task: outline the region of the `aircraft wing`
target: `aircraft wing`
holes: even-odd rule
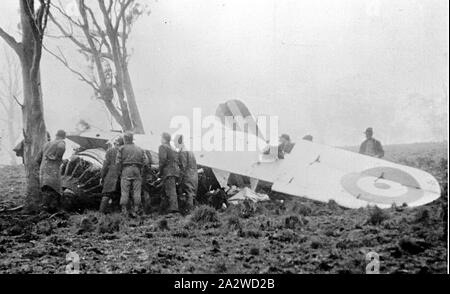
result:
[[[304,197],[325,202],[332,200],[345,207],[354,208],[364,207],[368,205],[376,205],[382,208],[389,208],[394,202],[397,206],[405,203],[409,206],[417,206],[425,204],[440,197],[440,187],[437,181],[432,175],[418,169],[397,164],[384,160],[328,146],[305,141],[297,142],[291,153],[281,159],[267,163],[260,162],[260,155],[258,151],[209,151],[195,152],[199,164],[219,170],[238,174],[273,183],[271,190],[291,195]]]

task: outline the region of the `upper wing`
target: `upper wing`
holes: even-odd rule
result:
[[[405,203],[409,206],[417,206],[425,204],[440,197],[440,187],[436,179],[430,174],[418,169],[393,163],[388,161],[363,155],[340,149],[304,141],[306,142],[298,142],[290,155],[284,159],[284,171],[278,175],[273,185],[272,189],[283,193],[302,196],[321,201],[327,201],[331,199],[344,206],[352,208],[363,207],[367,205],[376,205],[383,208],[389,207],[393,204],[400,205]]]
[[[398,205],[405,203],[411,206],[423,205],[440,197],[440,188],[438,183],[432,175],[420,170],[352,152],[306,141],[297,142],[292,152],[283,159],[268,163],[260,162],[260,151],[222,151],[196,152],[197,159],[199,164],[220,170],[247,176],[273,183],[272,190],[287,194],[306,197],[315,200],[327,202],[331,199],[344,206],[352,208],[363,207],[369,205],[376,205],[383,208],[389,207],[394,203]]]

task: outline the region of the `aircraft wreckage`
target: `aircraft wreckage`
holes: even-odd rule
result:
[[[200,179],[198,196],[212,189],[226,187],[231,175],[239,175],[249,179],[251,188],[255,189],[261,182],[268,184],[272,190],[286,195],[302,197],[318,201],[326,202],[333,200],[340,205],[350,208],[357,208],[369,205],[376,205],[381,208],[386,208],[396,205],[420,206],[430,202],[440,197],[441,193],[439,184],[433,176],[421,170],[337,148],[302,140],[296,143],[291,153],[286,155],[285,159],[278,159],[276,155],[276,146],[267,146],[266,141],[258,131],[258,124],[252,117],[246,106],[240,100],[231,100],[219,105],[216,114],[224,128],[223,139],[231,134],[245,146],[251,141],[261,143],[269,153],[248,148],[243,151],[194,151],[199,166],[204,172]],[[78,144],[82,148],[66,160],[61,168],[64,197],[76,207],[83,206],[98,206],[101,197],[100,170],[104,160],[107,143],[121,134],[113,133],[94,134],[85,133],[75,136],[67,136],[68,139]],[[136,144],[152,153],[152,161],[158,161],[157,152],[160,140],[159,136],[153,135],[135,135]],[[242,125],[242,119],[238,120],[230,127],[224,118],[231,116],[235,118],[246,117],[245,124],[253,123],[254,128],[247,128]],[[235,136],[242,133],[245,136]]]

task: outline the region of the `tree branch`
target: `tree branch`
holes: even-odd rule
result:
[[[23,109],[24,106],[18,99],[15,95],[12,95],[12,96],[18,105]]]
[[[126,0],[128,1],[124,3],[125,4],[121,3],[121,7],[118,17],[117,15],[116,23],[114,27],[114,30],[117,34],[120,24],[120,22],[125,13],[125,12],[128,7],[134,0]]]
[[[67,60],[64,56],[59,48],[58,49],[61,55],[61,56],[58,55],[53,52],[43,45],[44,50],[53,56],[59,61],[68,69],[73,73],[77,75],[80,79],[80,80],[85,82],[91,86],[94,90],[96,92],[100,91],[96,84],[91,81],[87,78],[80,72],[74,69],[68,64]]]
[[[9,46],[21,57],[22,53],[22,47],[21,43],[17,42],[14,37],[13,37],[6,32],[0,27],[0,37],[2,37]]]

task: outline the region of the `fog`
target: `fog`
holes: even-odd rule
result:
[[[331,145],[358,145],[362,140],[365,127],[373,127],[376,138],[387,144],[447,140],[448,79],[448,0],[365,0],[309,0],[305,1],[285,0],[185,0],[160,0],[156,2],[148,0],[152,14],[143,17],[136,23],[130,42],[133,53],[130,63],[130,73],[146,131],[161,132],[168,129],[171,118],[176,115],[192,115],[192,107],[201,107],[204,115],[213,114],[218,104],[230,99],[241,99],[254,115],[267,114],[280,116],[280,133],[289,133],[295,142],[306,134],[313,135],[315,141]],[[82,118],[101,128],[111,129],[111,120],[101,102],[93,98],[93,91],[50,55],[45,53],[42,60],[42,81],[46,124],[53,134],[58,128],[73,129],[75,122]],[[18,2],[13,0],[1,1],[0,26],[11,33],[17,31],[18,15]],[[71,46],[68,42],[51,40],[46,42],[62,42],[61,46]]]

